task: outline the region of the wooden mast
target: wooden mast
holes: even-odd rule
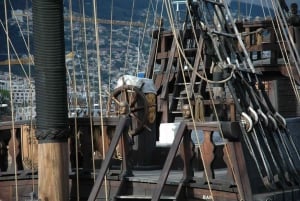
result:
[[[68,150],[67,143],[60,143],[45,143],[39,144],[38,148],[39,152],[38,177],[39,178],[38,185],[38,197],[43,201],[53,200],[54,201],[67,201],[69,196],[68,177],[68,161],[69,163],[68,154]]]
[[[65,201],[69,200],[69,173],[68,146],[67,105],[67,94],[66,79],[65,58],[64,37],[63,4],[63,0],[33,0],[33,25],[35,61],[36,101],[37,123],[37,129],[36,136],[39,143],[38,147],[39,151],[38,176],[38,199],[44,201]]]

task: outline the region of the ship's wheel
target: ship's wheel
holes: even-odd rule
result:
[[[146,124],[147,120],[148,110],[148,105],[147,100],[143,92],[138,88],[134,86],[130,85],[125,85],[115,89],[111,94],[108,100],[107,107],[107,115],[112,116],[129,115],[132,120],[132,124],[128,134],[133,135],[138,135],[142,129],[147,128]]]

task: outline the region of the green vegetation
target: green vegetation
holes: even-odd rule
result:
[[[7,90],[0,89],[0,101],[2,97],[3,98],[6,99],[6,97],[9,101],[10,94],[11,93]]]
[[[10,92],[7,90],[0,90],[0,105],[5,104],[7,104],[7,107],[0,107],[0,117],[3,116],[5,116],[10,113],[10,100],[9,102],[10,98],[9,99],[10,95]]]

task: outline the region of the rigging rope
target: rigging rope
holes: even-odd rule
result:
[[[15,124],[14,113],[13,94],[13,90],[10,90],[10,98],[11,116],[12,128],[11,133],[11,137],[13,141],[13,153],[12,162],[14,165],[14,175],[15,189],[16,201],[20,200],[19,199],[18,192],[19,194],[18,185],[17,165],[16,158],[16,135]],[[6,25],[5,23],[6,29],[6,42],[8,59],[9,75],[9,85],[10,89],[13,89],[12,79],[12,75],[10,59],[10,50],[9,37],[8,20],[7,7],[6,0],[4,0],[5,18]]]
[[[290,58],[292,59],[294,63],[298,73],[298,76],[300,76],[300,71],[299,67],[300,61],[298,50],[296,49],[294,40],[290,33],[289,28],[286,21],[285,16],[280,6],[279,9],[277,9],[275,13],[277,14],[276,16],[277,24],[280,25],[279,28],[280,37],[279,36],[278,38],[279,42],[281,37],[282,42],[286,41],[286,43],[283,43],[284,51],[283,58],[287,60],[287,62],[285,61],[286,66],[287,64],[287,69],[292,87],[296,96],[299,104],[300,102],[300,97],[298,88],[296,85],[295,79],[290,60]],[[272,4],[274,9],[276,9],[274,4]],[[288,50],[286,49],[289,49],[290,54],[288,54]],[[280,16],[279,14],[281,14],[281,18]]]
[[[30,85],[30,98],[29,96],[30,104],[30,120],[29,135],[33,142],[33,140],[35,136],[33,130],[33,91],[31,86],[31,82],[30,81],[29,87]],[[29,10],[28,0],[26,0],[26,7],[27,13],[26,17],[27,37],[27,42],[26,46],[28,47],[28,57],[31,58],[30,39],[30,35],[29,18],[28,10]],[[34,158],[32,158],[31,168],[32,188],[32,192],[35,193],[34,173]],[[30,150],[33,156],[35,155],[34,143],[31,143],[30,146]],[[31,62],[30,61],[28,65],[29,73],[29,77],[31,81],[31,63]],[[11,5],[11,2],[10,3]]]
[[[72,86],[73,84],[73,92],[75,95],[75,107],[74,126],[74,131],[75,151],[75,158],[76,178],[76,189],[77,201],[79,201],[80,196],[79,191],[79,168],[78,149],[78,118],[77,106],[78,104],[77,92],[76,73],[75,63],[74,59],[72,59],[73,75]],[[74,52],[74,43],[73,22],[72,2],[72,0],[69,0],[69,8],[70,24],[71,44],[71,52]],[[73,101],[73,97],[71,93],[71,105]]]
[[[263,1],[264,0],[260,0],[260,2],[262,9],[263,14],[265,21],[267,19],[264,6]]]
[[[31,58],[30,52],[30,48],[29,44],[30,40],[29,23],[29,18],[28,14],[26,15],[27,19],[27,44],[26,42],[23,31],[22,30],[18,19],[15,15],[15,12],[12,12],[12,13],[20,31],[21,37],[24,42],[26,50],[27,48],[29,61],[28,63],[29,67],[29,75],[27,75],[27,73],[20,58],[19,57],[17,52],[10,38],[8,33],[8,29],[6,29],[1,19],[0,23],[2,27],[13,50],[15,54],[27,81],[28,81],[29,91],[30,91],[29,96],[30,108],[31,106],[30,113],[30,127],[29,134],[31,139],[33,139],[34,135],[32,131],[33,125],[32,111],[33,105],[33,99],[32,95],[33,91],[33,86],[31,83],[31,63],[33,63],[32,56]],[[34,171],[33,158],[31,167],[32,173],[31,171],[32,183],[32,189],[33,193],[35,191],[34,180]],[[33,144],[34,143],[31,143],[29,148],[31,152],[34,156]],[[9,3],[11,10],[14,10],[10,0],[9,1]],[[8,60],[7,60],[10,64],[10,58],[11,60],[10,53],[8,56]],[[26,7],[28,11],[28,1],[26,1]],[[12,99],[11,102],[13,102]],[[26,115],[25,118],[27,117]]]
[[[209,96],[212,103],[214,114],[218,123],[220,135],[223,141],[226,141],[222,130],[220,121],[215,102],[215,98],[213,97],[213,93],[211,87],[208,87]],[[230,156],[228,145],[229,144],[225,143],[225,154],[227,157],[229,163],[229,167],[232,173],[233,177],[234,180],[237,181],[237,176],[234,168],[233,163]],[[203,70],[204,76],[199,76],[199,73],[196,71],[194,71],[200,78],[204,80],[209,84],[214,83],[218,83],[216,82],[211,82],[211,81],[207,79],[207,75],[205,69],[205,65]],[[236,181],[237,190],[241,198],[239,199],[244,200],[240,184],[237,182]],[[226,79],[220,81],[220,83],[223,83],[228,81],[232,76],[235,69],[233,67],[229,77]],[[197,38],[196,35],[196,28],[193,23],[191,23],[194,36],[195,40]],[[192,17],[190,7],[188,6],[187,5],[190,21],[192,21]],[[199,45],[198,40],[196,40],[197,48],[199,48]],[[197,134],[196,138],[197,137],[198,144],[200,145],[199,139]],[[193,122],[195,122],[195,120],[196,119],[192,118]],[[203,60],[201,57],[202,57],[200,54],[200,59]],[[201,23],[200,27],[203,28]],[[190,105],[190,109],[192,108]],[[216,9],[215,12],[217,12]],[[189,63],[188,63],[189,65],[191,64]],[[190,111],[191,113],[193,112],[191,111]],[[216,24],[215,27],[216,29]]]
[[[238,36],[238,39],[241,44],[244,54],[245,52],[245,57],[247,62],[248,68],[250,68],[252,72],[255,72],[254,67],[248,55],[247,55],[245,47],[242,42],[241,38],[240,38],[237,30],[234,24],[234,28],[233,26],[236,35]],[[233,18],[231,17],[230,12],[227,12],[229,16],[231,22],[233,22]],[[226,8],[227,5],[225,5],[226,10],[228,10],[228,7]]]
[[[261,151],[260,144],[259,144],[257,139],[254,139],[255,143],[256,141],[256,146],[261,156],[261,159],[263,163],[268,175],[271,176],[268,178],[272,178],[272,175],[269,175],[270,171],[267,171],[270,169],[266,160],[265,161],[264,153],[265,152]],[[254,73],[255,73],[253,66],[249,57],[246,53],[247,53],[245,48],[243,44],[242,46],[241,43],[239,39],[240,46],[241,46],[247,61],[248,69],[252,70],[250,71]],[[229,15],[229,18],[236,34],[238,33],[235,25],[229,12],[226,13]],[[254,129],[251,135],[253,138],[256,137],[255,129]],[[225,9],[228,10],[228,6],[227,8],[225,4]],[[258,79],[255,75],[255,79],[257,80]],[[270,180],[271,182],[272,184],[272,180]],[[240,39],[240,37],[237,38]],[[255,159],[254,157],[253,159]],[[258,169],[260,169],[259,167]],[[270,183],[269,181],[268,183]],[[236,100],[235,101],[236,103]]]
[[[193,69],[192,65],[188,62],[188,60],[185,56],[179,41],[180,40],[176,38],[178,45],[177,43],[178,52],[180,60],[179,59],[181,66],[180,64],[182,74],[184,74],[184,71],[182,63],[182,57],[187,64],[188,64],[190,69]],[[102,102],[101,99],[102,99],[101,92],[101,75],[100,71],[101,67],[100,58],[99,54],[100,50],[98,46],[99,42],[96,42],[97,46],[97,56],[98,76],[100,80],[99,83],[99,101]],[[198,73],[197,75],[208,83],[224,83],[231,79],[233,74],[234,69],[232,69],[231,74],[229,77],[223,80],[219,81],[208,80],[206,74],[203,76]],[[85,53],[86,60],[87,83],[87,87],[86,91],[89,100],[90,94],[89,96],[90,91],[89,86],[90,85],[89,80],[89,70],[88,66],[87,49]],[[91,109],[90,100],[87,101],[88,105],[90,121],[90,125],[92,126],[92,120]],[[170,24],[174,24],[174,19],[173,19],[171,8],[167,9],[170,20],[172,23]],[[294,77],[293,76],[291,69],[290,71],[291,65],[289,61],[289,57],[287,57],[288,62],[284,62],[289,64],[287,69],[290,76],[290,77]],[[73,73],[73,83],[75,94],[77,94],[76,80],[75,73]],[[75,140],[77,140],[77,114],[76,112],[75,121],[75,130],[76,128],[75,136]],[[128,49],[130,38],[130,31],[129,32],[127,51],[125,65],[126,66],[127,61]],[[97,37],[98,32],[98,28],[95,23],[96,41],[99,40],[98,35]],[[286,54],[287,56],[287,51],[285,46],[282,47],[280,43],[279,42],[280,48],[280,49],[284,49],[285,56]],[[186,80],[184,80],[185,84],[185,89],[188,95],[188,93],[189,93],[187,85]],[[7,43],[9,43],[12,45],[8,35],[8,27],[7,29]],[[72,13],[71,16],[71,23],[71,32],[72,38],[73,38],[72,25]],[[217,118],[218,118],[217,112],[216,111],[215,104],[213,104],[215,113]],[[214,99],[210,89],[210,95],[212,102]],[[111,26],[111,38],[110,42],[112,43],[112,23]],[[103,121],[102,112],[102,108],[100,109],[101,115],[101,121]],[[76,97],[75,104],[75,109],[77,106],[77,95]],[[112,48],[110,45],[110,59],[111,57]],[[296,86],[293,78],[292,87]],[[192,105],[191,107],[190,99],[187,100],[189,100],[190,110],[192,110]],[[73,62],[73,72],[75,72],[74,61]],[[91,136],[93,136],[93,130],[91,127]],[[178,36],[174,33],[177,31],[173,31],[174,37]],[[85,20],[84,22],[84,30],[86,30],[85,24]],[[199,45],[197,40],[195,35],[195,37],[197,45]],[[78,156],[76,156],[76,160],[78,164]],[[148,16],[148,12],[147,15],[146,21],[147,23]],[[193,27],[193,32],[195,32],[195,27]],[[228,151],[228,157],[230,161],[229,153]],[[112,20],[112,12],[111,14],[111,22]],[[144,30],[146,30],[146,26],[145,24]],[[93,144],[92,146],[92,150],[94,150]],[[93,164],[94,162],[94,154],[93,156]],[[73,51],[73,44],[72,45],[72,53]],[[100,103],[100,107],[102,107],[102,104]],[[194,117],[192,117],[193,121],[194,123]],[[103,150],[103,154],[105,154],[104,149]],[[176,30],[173,26],[172,29]],[[281,33],[281,38],[283,38],[282,34]],[[78,146],[79,145],[76,145],[76,150]],[[110,63],[110,69],[112,64]],[[85,17],[83,13],[84,19],[86,18]],[[4,27],[2,23],[2,20],[1,23],[3,27]],[[299,100],[299,94],[298,97],[298,102]],[[169,3],[169,8],[170,6],[170,1]],[[189,9],[190,9],[188,5],[187,7]],[[96,15],[95,13],[95,19],[96,17],[97,13]],[[161,34],[158,34],[158,38],[159,36]],[[103,127],[103,122],[101,124]],[[196,131],[196,127],[194,125],[195,129]],[[104,139],[102,141],[104,144]],[[93,170],[94,168],[94,163],[93,165]],[[278,31],[281,32],[281,29]],[[113,4],[112,2],[112,6],[113,8]],[[149,6],[150,8],[150,4],[149,2]],[[72,12],[71,10],[70,8],[70,12]],[[131,31],[131,27],[130,25],[130,29]],[[84,39],[86,42],[86,38]],[[30,77],[29,75],[29,79],[30,81]],[[102,126],[102,130],[103,132],[103,128]],[[196,135],[197,137],[198,139],[198,135]],[[77,171],[77,175],[79,175],[78,173]],[[166,4],[165,0],[164,3]],[[83,35],[86,37],[85,34]],[[156,41],[159,41],[159,37],[158,40]],[[14,133],[14,128],[13,131]],[[103,133],[102,136],[103,138]],[[76,152],[77,154],[77,149]],[[77,187],[79,186],[78,184]],[[78,191],[79,193],[79,188]],[[96,19],[95,22],[96,23]],[[111,58],[110,61],[111,62]]]
[[[164,5],[162,2],[161,8],[159,20],[158,30],[158,34],[155,46],[155,56],[154,61],[156,61],[157,56],[158,48],[157,44],[159,44],[160,34],[162,26],[163,20],[162,15],[163,17],[163,11]],[[158,19],[157,15],[158,5],[158,0],[156,0],[155,9],[153,11],[154,14],[153,19],[153,23],[151,28],[155,27],[156,19]],[[150,42],[149,49],[148,62],[150,61],[150,57],[153,46],[153,37],[152,35]],[[152,64],[154,65],[153,69],[154,69],[151,75],[145,75],[148,76],[152,80],[155,72],[155,62]],[[148,64],[147,66],[149,66]],[[151,1],[152,3],[152,0]]]
[[[197,130],[194,115],[192,111],[192,107],[190,97],[190,92],[187,88],[187,84],[184,76],[183,76],[185,87],[188,99],[189,107],[191,114],[192,119],[195,133],[196,133],[196,137],[199,148],[201,158],[203,161],[204,157],[203,150],[202,151],[201,146]],[[168,5],[166,4],[167,10],[166,8],[168,15],[169,19],[174,38],[176,41],[177,45],[177,49],[181,49],[180,43],[178,38],[177,37],[177,32],[174,26],[174,22],[173,18],[171,14],[170,7],[171,7],[170,3],[170,1]],[[205,165],[203,165],[204,172],[208,187],[211,197],[212,200],[214,201],[214,196],[213,194],[210,180],[208,176],[208,170],[207,170]],[[182,66],[181,59],[179,59],[181,72],[184,75],[184,71]],[[180,56],[185,55],[181,53]],[[165,1],[163,2],[167,3]],[[189,7],[188,5],[187,7]],[[197,41],[197,38],[196,39]]]
[[[274,0],[270,0],[272,1],[273,9],[275,9],[275,10],[278,18],[279,24],[280,25],[285,39],[286,39],[287,45],[290,51],[294,53],[291,53],[291,56],[294,61],[299,75],[300,73],[300,66],[299,68],[300,58],[299,53],[295,45],[295,41],[294,41],[292,36],[288,28],[287,18],[286,20],[287,15],[284,13],[281,5],[278,1],[274,3]],[[277,8],[276,10],[275,7],[277,2]]]
[[[288,41],[286,42],[289,43],[289,39],[285,38],[283,33],[284,31],[282,26],[279,25],[283,23],[278,22],[282,19],[281,18],[279,15],[276,5],[275,5],[273,0],[271,0],[272,5],[273,9],[275,12],[275,19],[277,23],[278,27],[276,25],[274,21],[272,19],[272,24],[275,35],[278,41],[278,44],[280,48],[280,50],[283,56],[284,63],[286,66],[287,71],[289,76],[290,82],[295,95],[299,103],[300,101],[300,96],[299,91],[297,88],[292,67],[290,60],[290,59],[287,48],[288,49],[289,49],[284,42],[284,41]],[[297,62],[296,59],[294,63],[297,65]],[[290,51],[290,55],[294,53]],[[269,12],[271,15],[271,12],[269,8]],[[300,75],[298,70],[298,76]],[[292,41],[291,41],[292,43],[294,42]]]
[[[15,19],[19,30],[20,30],[20,34],[25,45],[25,47],[29,55],[28,59],[29,59],[28,65],[29,63],[29,65],[34,63],[34,62],[31,56],[30,55],[30,51],[29,36],[30,38],[29,21],[28,19],[29,17],[27,13],[27,42],[26,44],[26,39],[25,39],[23,31],[21,27],[18,19],[16,15],[15,16],[15,12],[12,12],[12,14],[14,18]],[[27,74],[27,73],[24,68],[23,65],[23,64],[20,60],[18,56],[18,54],[16,51],[14,52],[17,56],[17,58],[21,66],[23,71],[27,78]],[[9,2],[11,10],[14,10],[10,0],[9,1]],[[11,42],[10,42],[11,44],[13,43]],[[28,76],[29,78],[30,76],[30,75]]]
[[[94,23],[95,36],[96,46],[97,64],[98,75],[98,79],[99,97],[100,117],[100,121],[102,136],[101,134],[102,140],[103,159],[104,160],[105,158],[104,133],[104,129],[103,112],[103,108],[102,91],[102,87],[101,68],[101,63],[99,41],[99,29],[97,21],[97,4],[96,0],[93,0],[93,5]],[[105,175],[104,179],[104,183],[105,197],[106,201],[108,201],[108,191],[107,178]]]
[[[8,41],[10,46],[11,44],[11,48],[13,49],[14,54],[15,54],[20,65],[25,77],[30,84],[30,78],[27,73],[19,56],[18,55],[18,54],[14,46],[14,45],[11,40],[8,34],[4,24],[2,20],[0,20],[0,23],[6,35],[8,35]],[[11,64],[11,58],[8,58],[7,62],[8,60]],[[31,56],[30,59],[32,62],[33,63]],[[32,88],[31,84],[30,85]]]
[[[126,51],[124,64],[124,68],[123,73],[126,74],[128,59],[129,51],[130,44],[131,34],[133,19],[134,10],[135,4],[135,0],[133,0],[131,11],[131,16],[129,30],[128,35],[127,46]]]
[[[112,41],[113,25],[113,14],[114,0],[111,0],[111,13],[110,17],[111,15],[110,22],[111,22],[110,25],[110,39],[109,54],[110,55],[109,58],[110,58],[109,61],[109,77],[108,82],[109,80],[108,87],[108,92],[110,95],[111,89],[111,78],[112,62],[112,43],[113,45]]]
[[[80,37],[82,40],[83,51],[85,63],[84,63],[86,66],[87,60],[86,51],[87,53],[86,46],[86,35],[85,22],[86,20],[84,14],[84,9],[83,4],[84,6],[84,1],[82,0],[78,0],[78,4],[80,9],[80,20],[81,20],[83,24],[80,24]],[[84,79],[84,73],[87,74],[88,74],[88,72],[83,70],[82,68],[82,64],[83,63],[79,62],[80,73],[81,75],[81,79],[83,86],[83,92],[81,89],[81,96],[85,97],[85,106],[83,106],[83,116],[86,116],[86,110],[84,109],[88,109],[88,96],[87,88],[88,83],[86,83],[86,79]],[[77,50],[78,46],[76,43],[76,52],[81,52]],[[81,104],[80,107],[82,106]]]
[[[90,83],[89,65],[88,58],[87,42],[86,33],[86,24],[85,7],[83,2],[82,6],[83,12],[83,19],[84,35],[84,39],[85,51],[84,49],[85,55],[85,60],[86,72],[87,88],[86,90],[87,94],[87,98],[88,104],[87,106],[89,119],[90,129],[91,146],[92,160],[92,164],[93,172],[97,171],[96,170],[95,165],[94,144],[93,135],[94,137],[93,120],[93,115],[91,102]],[[95,174],[93,174],[93,179],[95,183]]]
[[[249,12],[248,17],[248,19],[251,19],[252,12],[253,4],[254,4],[253,0],[251,0]]]
[[[148,7],[146,14],[146,17],[143,29],[142,36],[141,40],[139,40],[138,51],[138,55],[137,70],[136,74],[138,74],[140,62],[139,57],[140,59],[140,54],[142,54],[142,52],[140,52],[142,49],[142,45],[144,44],[144,40],[146,32],[149,16],[151,4],[152,0],[149,0]],[[140,35],[138,38],[140,39]]]
[[[176,45],[177,50],[180,50],[181,48],[179,40],[177,37],[177,32],[175,27],[174,26],[174,22],[171,9],[171,5],[169,1],[168,0],[168,5],[166,1],[167,0],[164,0],[164,5],[165,3],[167,13],[171,27],[174,39],[172,39],[176,41],[177,47]],[[214,196],[213,194],[210,180],[208,176],[208,170],[207,170],[205,165],[203,165],[204,171],[205,176],[211,197],[212,200],[214,201]],[[187,84],[184,76],[183,76],[185,87],[188,99],[189,107],[190,111],[192,111],[192,107],[190,97],[190,93],[187,89]],[[194,129],[199,146],[200,146],[200,141],[198,137],[197,128],[196,130],[196,125],[193,112],[191,112],[191,114],[193,122]],[[185,55],[179,52],[179,58],[181,73],[184,75],[184,69],[183,69],[180,57]],[[200,154],[203,164],[205,164],[203,160],[204,160],[204,156],[203,151],[201,148],[199,148]]]

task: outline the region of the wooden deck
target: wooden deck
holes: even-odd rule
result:
[[[108,172],[106,187],[103,185],[97,197],[97,200],[106,200],[105,195],[105,187],[110,201],[114,196],[117,200],[121,198],[125,200],[151,200],[152,195],[162,170],[150,170],[146,171],[142,170],[133,170],[134,176],[126,177],[122,183],[126,182],[126,189],[122,189],[123,194],[115,197],[120,187],[122,182],[117,175],[117,171]],[[176,192],[179,186],[183,185],[187,193],[191,197],[187,200],[211,200],[209,188],[203,177],[203,171],[196,171],[192,181],[182,184],[182,171],[178,170],[170,171],[170,174],[161,197],[161,200],[174,200]],[[15,201],[16,183],[18,186],[18,200],[22,201],[31,200],[30,195],[33,191],[33,187],[37,192],[37,180],[36,176],[27,175],[27,179],[15,181],[13,176],[1,175],[5,177],[0,178],[0,200],[7,201]],[[211,181],[211,188],[214,196],[214,200],[219,201],[229,201],[238,200],[236,186],[233,185],[226,181],[226,170],[220,169],[216,174],[217,179]],[[279,189],[269,192],[257,193],[253,194],[253,201],[264,201],[270,199],[270,200],[287,201],[294,200],[294,198],[300,196],[300,188],[285,188],[283,189]],[[93,179],[91,175],[81,175],[79,178],[79,190],[80,200],[85,201],[88,197],[93,184]],[[77,196],[76,177],[74,172],[70,174],[70,200],[73,201],[77,200]]]

